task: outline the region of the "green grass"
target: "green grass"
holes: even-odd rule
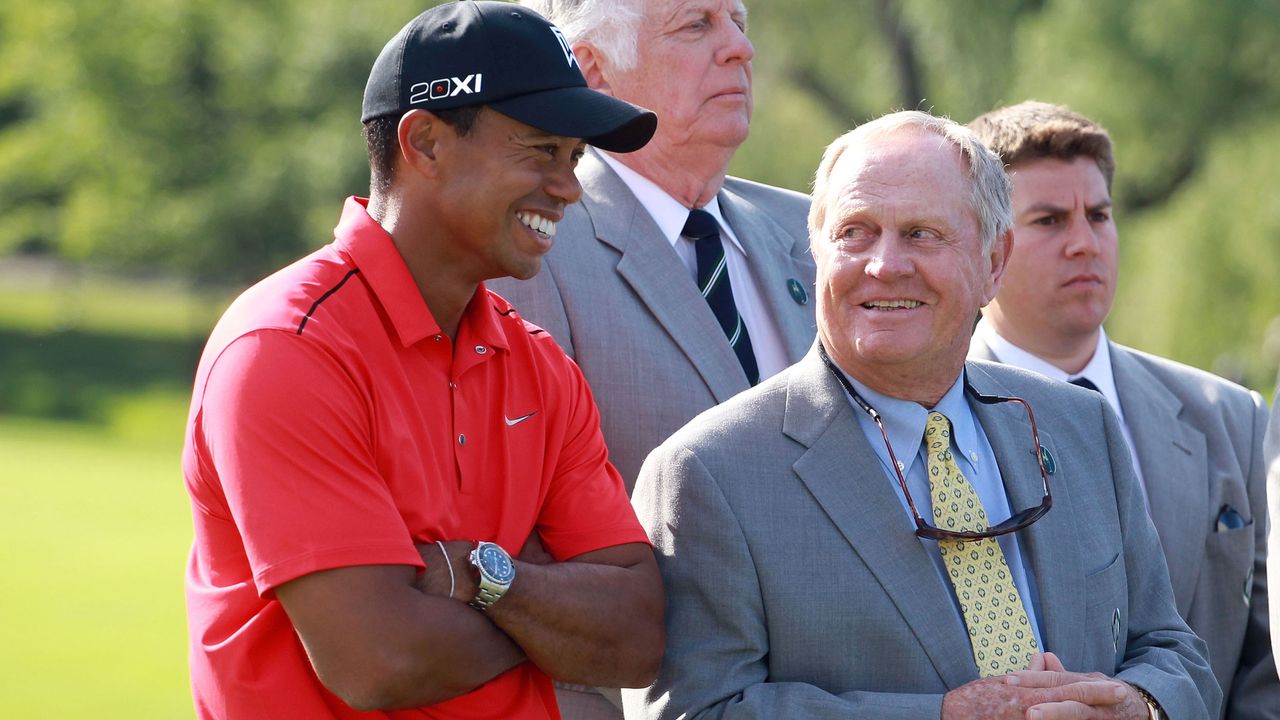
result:
[[[188,720],[194,716],[188,684],[183,574],[192,536],[190,511],[181,475],[180,452],[191,380],[203,340],[230,294],[200,293],[177,282],[117,277],[30,259],[0,258],[0,593],[0,718],[78,718]]]
[[[193,718],[187,680],[186,637],[182,582],[185,558],[193,534],[180,468],[181,435],[185,417],[185,399],[181,394],[153,392],[114,403],[105,420],[92,424],[0,416],[0,455],[4,468],[0,485],[0,614],[5,628],[0,648],[0,718]]]

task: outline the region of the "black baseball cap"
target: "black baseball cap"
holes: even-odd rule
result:
[[[657,120],[655,113],[589,88],[562,31],[536,12],[510,2],[461,0],[429,9],[412,20],[387,43],[373,65],[363,99],[362,122],[416,108],[432,111],[482,104],[523,123],[552,134],[583,139],[600,149],[629,153],[644,146],[655,132]]]

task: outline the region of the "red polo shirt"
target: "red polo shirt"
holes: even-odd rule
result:
[[[517,553],[535,529],[557,560],[622,543],[647,542],[616,471],[608,464],[596,408],[581,374],[546,333],[522,320],[503,299],[481,287],[466,308],[454,342],[440,332],[391,238],[367,214],[362,199],[348,199],[333,243],[262,281],[232,304],[211,335],[197,372],[183,458],[184,475],[193,506],[195,537],[186,577],[193,693],[200,718],[557,718],[549,678],[526,662],[466,695],[428,708],[382,713],[357,713],[322,686],[272,589],[305,574],[341,566],[384,564],[423,565],[413,544],[443,539],[485,539]]]

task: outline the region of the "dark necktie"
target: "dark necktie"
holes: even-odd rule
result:
[[[1085,377],[1081,376],[1067,381],[1071,384],[1096,392],[1101,392],[1095,384]]]
[[[695,245],[697,268],[697,283],[702,295],[712,310],[739,361],[750,384],[755,385],[759,379],[759,373],[748,330],[736,308],[718,223],[713,216],[704,210],[692,209],[681,234],[693,240]]]

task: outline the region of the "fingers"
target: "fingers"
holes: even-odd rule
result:
[[[1029,688],[1050,688],[1063,686],[1074,683],[1110,679],[1100,673],[1080,673],[1050,669],[1042,670],[1029,670],[1015,671],[1004,676],[1004,683]],[[1061,663],[1055,658],[1051,661],[1047,657],[1043,661],[1047,667],[1051,662],[1061,668]]]
[[[1010,673],[1005,676],[1006,684],[1030,688],[1052,688],[1084,680],[1084,678],[1074,673],[1029,669]],[[1044,664],[1043,657],[1039,663]]]
[[[1059,658],[1053,652],[1047,652],[1043,654],[1044,670],[1060,672],[1065,672],[1065,668]]]
[[[1122,682],[1110,680],[1092,680],[1064,685],[1060,689],[1064,696],[1063,700],[1074,701],[1095,707],[1113,705],[1123,702],[1128,696],[1128,690]]]
[[[1124,702],[1128,696],[1127,690],[1122,683],[1109,680],[1092,680],[1068,684],[1052,689],[1045,701],[1036,704],[1028,709],[1026,716],[1029,720],[1052,720],[1101,717],[1100,711],[1110,709]]]
[[[1026,720],[1081,720],[1098,717],[1096,711],[1092,706],[1070,701],[1051,703],[1045,703],[1033,706],[1026,711]]]
[[[1024,670],[1037,671],[1043,671],[1064,672],[1065,668],[1059,658],[1052,652],[1036,653],[1031,657],[1028,667]]]

